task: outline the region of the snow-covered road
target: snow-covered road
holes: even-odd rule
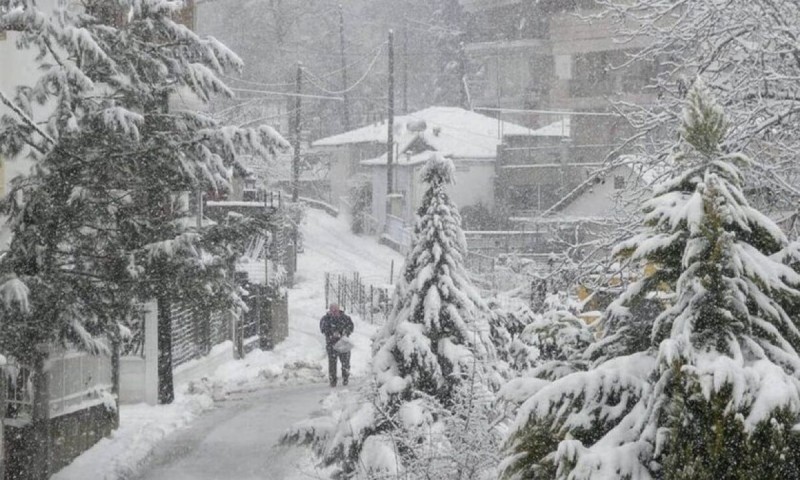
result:
[[[270,351],[253,351],[244,359],[231,361],[207,373],[207,380],[196,384],[194,390],[187,385],[179,386],[175,404],[161,406],[133,405],[121,407],[121,428],[55,475],[54,480],[112,480],[138,478],[143,480],[226,479],[307,480],[311,478],[326,478],[322,472],[315,471],[308,452],[301,449],[274,448],[279,436],[293,423],[311,416],[331,389],[326,385],[327,369],[323,338],[318,329],[319,318],[325,313],[324,272],[359,272],[365,280],[378,284],[387,282],[393,260],[396,274],[401,270],[403,256],[369,238],[351,234],[346,219],[331,217],[320,211],[308,210],[302,229],[305,241],[305,251],[298,259],[297,283],[289,292],[289,337]],[[372,337],[379,327],[355,317],[354,348],[352,357],[353,377],[363,377],[368,371]],[[226,399],[214,403],[211,397]]]
[[[293,423],[311,416],[331,389],[328,385],[315,384],[306,386],[263,389],[247,393],[233,393],[213,411],[194,422],[191,427],[172,435],[158,448],[139,478],[143,480],[249,480],[253,479],[280,480],[307,478],[313,468],[308,451],[302,449],[278,447],[279,436]],[[333,218],[322,212],[309,209],[303,225],[305,252],[298,259],[297,285],[289,291],[290,305],[290,336],[271,352],[264,352],[259,360],[249,359],[252,368],[244,368],[236,361],[216,372],[218,377],[232,379],[239,375],[250,377],[246,383],[250,388],[270,384],[270,379],[262,382],[248,374],[265,364],[290,365],[295,362],[316,366],[318,375],[324,375],[325,358],[323,338],[318,330],[318,319],[325,313],[324,294],[324,273],[357,271],[368,279],[387,281],[391,263],[395,261],[395,273],[401,268],[403,257],[369,237],[351,235],[345,218]],[[357,327],[353,336],[356,346],[353,357],[353,372],[357,377],[365,374],[372,336],[376,327],[356,320]]]
[[[325,385],[308,385],[304,386],[261,390],[253,392],[232,395],[211,412],[195,421],[190,427],[171,436],[159,446],[148,465],[136,479],[145,480],[283,480],[290,478],[299,478],[301,468],[308,464],[308,450],[277,446],[280,435],[293,423],[307,417],[319,407],[320,402],[331,389]]]

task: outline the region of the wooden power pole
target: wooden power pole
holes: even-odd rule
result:
[[[299,188],[301,141],[302,104],[301,100],[302,90],[302,80],[303,70],[302,63],[298,61],[297,70],[295,92],[297,94],[295,98],[295,119],[293,127],[294,132],[293,143],[292,182],[292,202],[298,202],[299,196]]]
[[[343,5],[339,3],[339,11],[340,43],[340,51],[342,70],[343,111],[344,131],[349,131],[351,127],[350,120],[349,102],[347,90],[348,88],[348,83],[347,64],[345,54],[345,45],[346,47],[344,22]]]
[[[387,133],[387,215],[391,210],[391,201],[390,196],[393,192],[393,172],[394,140],[393,136],[394,130],[394,62],[394,35],[392,30],[390,30],[388,40],[388,110]]]
[[[406,18],[404,27],[403,50],[403,114],[408,114],[408,67],[409,63],[408,40],[408,21]]]

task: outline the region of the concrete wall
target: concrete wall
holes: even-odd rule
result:
[[[330,183],[331,203],[336,207],[342,209],[340,202],[341,197],[349,197],[353,179],[359,174],[370,175],[370,169],[360,164],[361,160],[367,160],[378,157],[385,152],[385,143],[362,143],[340,146],[319,148],[324,152],[330,155],[330,165],[328,178]]]
[[[494,205],[494,185],[495,165],[494,161],[470,160],[455,160],[456,172],[456,184],[450,188],[450,193],[452,201],[459,207],[473,206],[479,203],[483,204],[491,209]]]
[[[624,206],[623,195],[627,192],[639,181],[636,174],[628,167],[617,167],[598,180],[582,194],[560,211],[558,215],[577,217],[605,217],[620,210]]]
[[[29,424],[8,428],[6,458],[8,462],[4,480],[39,480],[42,472],[56,472],[72,462],[77,457],[104,438],[109,436],[116,427],[116,420],[114,412],[109,410],[103,405],[99,405],[48,420],[49,438],[48,455],[43,454],[42,445],[36,442],[36,431],[33,425]]]
[[[120,390],[119,395],[121,404],[132,404],[146,402],[145,388],[147,383],[146,378],[146,360],[142,357],[126,356],[120,358]]]

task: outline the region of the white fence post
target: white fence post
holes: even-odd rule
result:
[[[156,405],[158,401],[158,311],[155,299],[145,303],[144,314],[144,346],[143,350],[145,363],[144,388],[144,394],[145,402],[150,405]]]

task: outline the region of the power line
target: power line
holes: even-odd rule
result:
[[[308,94],[301,94],[285,92],[282,92],[259,90],[236,88],[231,88],[231,90],[240,92],[251,93],[258,93],[262,94],[292,97],[307,98],[324,99],[341,101],[345,100],[341,97],[331,96],[324,96]]]
[[[340,95],[345,94],[353,90],[366,79],[373,69],[382,52],[384,46],[388,42],[383,42],[378,48],[378,50],[372,61],[363,75],[354,84],[342,91],[331,91],[313,81],[312,75],[316,77],[321,81],[322,79],[313,74],[309,71],[304,71],[309,82],[314,86],[325,93],[332,95]]]
[[[273,87],[291,86],[294,84],[290,82],[276,83],[266,83],[251,81],[230,76],[229,75],[221,74],[221,76],[231,80],[251,85],[270,88]]]

